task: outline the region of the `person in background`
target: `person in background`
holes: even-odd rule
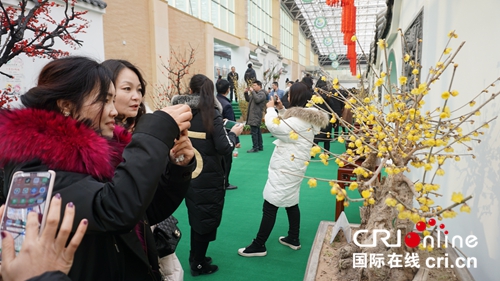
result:
[[[196,165],[193,149],[187,135],[192,115],[189,106],[181,105],[167,107],[152,114],[144,114],[134,128],[133,136],[120,126],[116,126],[115,90],[109,70],[92,59],[74,56],[53,60],[43,67],[38,78],[37,85],[20,97],[25,108],[0,111],[0,146],[3,152],[0,156],[0,168],[4,168],[5,175],[11,175],[18,171],[34,171],[51,169],[57,171],[53,192],[61,194],[64,203],[73,202],[78,208],[75,218],[77,222],[84,218],[88,219],[88,230],[75,254],[74,263],[68,275],[73,280],[161,280],[156,249],[148,247],[148,242],[153,239],[149,224],[156,224],[171,215],[183,200],[189,186],[193,169]],[[3,193],[7,194],[9,186],[3,185]],[[4,182],[10,182],[12,176],[7,176]],[[74,223],[73,231],[78,227]]]
[[[189,94],[173,96],[172,104],[188,104],[192,111],[193,117],[189,131],[189,136],[195,149],[198,166],[193,174],[193,178],[185,200],[188,212],[189,221],[191,228],[191,234],[189,262],[192,276],[211,274],[218,270],[218,266],[212,263],[212,258],[206,256],[209,244],[216,239],[217,229],[221,222],[225,193],[225,174],[222,162],[224,155],[230,155],[234,148],[236,137],[241,133],[243,128],[242,124],[234,126],[228,134],[224,128],[222,116],[218,113],[222,111],[217,102],[214,95],[214,83],[203,74],[196,74],[191,79],[189,85]]]
[[[88,219],[82,219],[77,225],[76,231],[69,241],[69,237],[72,230],[76,207],[72,202],[66,204],[63,218],[60,227],[58,228],[60,220],[61,210],[61,194],[57,194],[51,199],[49,211],[47,215],[47,222],[42,232],[39,235],[39,223],[37,214],[34,212],[30,212],[26,221],[25,238],[20,251],[16,256],[14,245],[14,240],[11,234],[6,231],[2,231],[2,258],[1,275],[0,279],[4,281],[18,280],[39,281],[69,281],[71,280],[67,275],[73,263],[73,257],[84,236],[87,229],[88,223]],[[3,216],[4,208],[4,204],[0,208],[0,217]]]
[[[246,71],[245,70],[244,79],[247,84],[247,87],[252,87],[250,86],[254,83],[253,82],[257,81],[256,73],[254,69],[252,67],[252,63],[248,63],[247,67],[248,67]]]
[[[279,89],[279,85],[278,82],[272,82],[272,89],[269,94],[269,97],[273,97],[275,95],[279,95],[277,96],[281,99],[279,100],[283,99],[284,94],[285,94],[283,90]]]
[[[323,99],[325,102],[317,105],[329,114],[329,118],[331,119],[333,115],[331,113],[332,110],[340,117],[342,113],[341,107],[342,103],[337,98],[336,99],[330,91],[329,93],[329,88],[326,82],[326,77],[322,77],[316,84],[316,88],[321,89],[317,92]],[[321,132],[314,137],[314,143],[319,144],[319,142],[323,142],[324,149],[329,151],[332,138],[332,127],[336,131],[339,124],[338,118],[336,117],[337,121],[333,124],[329,122],[327,126],[321,130]],[[311,158],[315,158],[312,155]]]
[[[294,81],[290,80],[286,83],[287,86],[285,90],[284,89],[284,94],[282,99],[280,99],[284,107],[287,108],[289,107],[288,96],[289,91],[290,87],[294,84]]]
[[[233,99],[233,93],[234,95],[234,101],[238,102],[237,86],[239,78],[239,76],[237,72],[235,71],[235,67],[233,66],[231,66],[231,71],[228,73],[227,77],[227,81],[229,81],[230,85],[230,89],[229,100],[232,101]]]
[[[235,115],[230,101],[227,97],[230,90],[230,82],[226,80],[219,80],[216,84],[217,95],[216,97],[221,105],[222,109],[222,119],[228,120],[235,121]],[[225,154],[224,157],[224,164],[226,177],[225,184],[226,190],[237,189],[237,186],[231,185],[229,182],[229,177],[233,159],[231,154]],[[240,144],[238,136],[236,139],[235,148],[239,148]],[[226,131],[230,131],[228,128]]]
[[[301,82],[305,84],[307,86],[308,90],[312,90],[312,88],[314,84],[313,79],[309,73],[308,73],[302,78]]]
[[[251,129],[252,141],[253,144],[252,149],[248,150],[247,153],[255,153],[259,151],[263,151],[263,147],[262,134],[260,128],[262,121],[263,110],[266,103],[266,94],[262,87],[262,83],[258,80],[252,83],[252,91],[248,87],[244,93],[245,98],[248,103],[246,124],[250,125]]]
[[[265,119],[266,125],[269,130],[276,138],[274,151],[269,162],[268,177],[263,193],[264,200],[262,220],[256,237],[250,245],[245,248],[239,248],[238,254],[245,257],[264,256],[268,254],[265,245],[275,224],[278,207],[285,207],[289,223],[288,235],[279,237],[279,243],[296,250],[301,248],[299,237],[300,225],[300,211],[298,206],[300,186],[307,168],[306,162],[298,159],[309,159],[311,144],[315,134],[330,121],[327,114],[314,108],[303,108],[311,98],[311,93],[304,83],[294,83],[290,89],[289,94],[290,109],[285,109],[279,99],[276,106],[280,116],[287,122],[276,122],[278,115],[275,109],[275,101],[270,101],[266,104],[267,108]],[[289,136],[292,129],[300,136],[296,139]],[[294,155],[295,161],[290,160],[291,155]]]

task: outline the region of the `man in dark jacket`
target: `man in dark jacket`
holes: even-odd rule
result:
[[[230,101],[227,97],[228,93],[229,93],[230,83],[229,81],[222,79],[216,83],[217,96],[216,97],[220,103],[222,107],[222,118],[228,120],[235,121],[235,115]],[[224,163],[226,179],[225,180],[225,186],[228,190],[238,188],[236,186],[229,184],[229,176],[232,164],[232,154],[224,155]],[[236,143],[235,147],[238,147],[240,139],[236,138]],[[232,71],[234,68],[232,66]]]
[[[260,128],[262,122],[263,112],[266,102],[266,94],[262,87],[262,83],[258,80],[252,83],[252,90],[248,89],[244,93],[246,101],[249,101],[247,112],[247,123],[251,128],[252,141],[253,145],[252,149],[247,151],[249,153],[253,153],[264,150],[263,149],[262,134]]]
[[[247,70],[245,72],[244,79],[247,84],[248,87],[251,87],[253,82],[257,81],[256,74],[255,70],[252,67],[252,63],[250,63],[246,66],[248,66]]]
[[[229,100],[232,101],[233,99],[233,92],[234,94],[234,99],[237,103],[238,99],[238,96],[235,87],[237,85],[239,78],[239,77],[238,73],[235,72],[235,68],[236,67],[232,66],[230,71],[227,76],[227,80],[229,81],[229,90],[230,88]]]

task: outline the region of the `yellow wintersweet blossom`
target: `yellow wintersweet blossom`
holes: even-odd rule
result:
[[[408,62],[410,59],[410,55],[409,54],[405,54],[403,60],[404,58],[404,62]]]
[[[398,203],[397,205],[396,203],[396,209],[400,212],[404,211],[405,209],[405,208],[402,204]]]
[[[321,79],[322,81],[326,81],[326,77],[324,76],[322,76]]]
[[[400,76],[399,78],[399,82],[402,86],[403,85],[407,83],[407,77],[405,76]]]
[[[349,205],[349,201],[344,201],[343,203],[344,207],[348,207]]]
[[[371,196],[371,192],[368,190],[363,190],[361,194],[364,199],[365,197],[365,199],[370,197]]]
[[[371,99],[369,97],[365,97],[367,98],[364,98],[363,102],[366,103],[370,103]]]
[[[446,48],[443,53],[447,55],[448,54],[451,52],[452,48]]]
[[[307,183],[309,186],[309,187],[313,188],[317,186],[317,180],[313,178],[312,178],[310,179],[309,179]]]
[[[384,49],[388,46],[387,45],[384,39],[379,39],[377,44],[380,49]]]
[[[321,159],[321,162],[326,166],[328,166],[329,163],[327,159]]]
[[[414,223],[418,223],[420,220],[421,219],[419,214],[417,213],[412,213],[410,216],[410,220]]]
[[[380,77],[384,78],[385,76],[386,78],[386,73],[385,72],[381,72],[380,75]]]
[[[443,62],[439,62],[436,64],[436,68],[439,68],[437,69],[442,68],[444,67],[444,63]]]
[[[389,197],[389,199],[388,197],[385,201],[386,205],[391,206],[389,207],[393,207],[396,206],[397,202],[398,201],[394,199]]]
[[[369,198],[368,201],[369,204],[371,205],[375,204],[375,199],[373,198]]]
[[[332,195],[336,195],[338,193],[338,189],[336,187],[332,187],[330,191],[330,192]]]
[[[306,161],[304,162],[305,166],[308,166],[310,162],[308,161]]]
[[[419,70],[416,68],[412,70],[412,74],[417,75],[419,74]]]
[[[361,78],[361,74],[359,72],[356,76],[357,79],[360,79]]]
[[[380,78],[376,81],[375,86],[377,87],[381,86],[384,82],[383,78]]]
[[[401,211],[398,215],[398,218],[402,220],[407,219],[411,216],[411,212],[406,210],[405,211]]]
[[[436,175],[441,176],[442,176],[446,173],[445,172],[442,168],[440,168],[436,171]]]
[[[273,123],[277,125],[280,125],[280,119],[277,117],[273,119]]]
[[[419,192],[422,190],[423,186],[424,185],[420,182],[418,182],[414,184],[415,189],[418,193]]]
[[[454,32],[456,31],[451,31],[448,33],[448,37],[450,38],[454,37],[452,38],[458,38],[458,35]]]
[[[298,140],[299,135],[294,131],[291,131],[289,134],[290,139],[294,140]]]
[[[465,212],[470,213],[471,209],[467,204],[463,204],[461,208],[460,209],[461,212]]]
[[[445,218],[452,218],[456,217],[457,213],[455,211],[451,210],[447,210],[443,212],[442,215]]]
[[[322,153],[321,155],[320,153],[320,157],[319,155],[320,159],[324,160],[322,159],[327,160],[328,160],[329,156],[327,153]]]
[[[477,103],[474,101],[472,101],[468,104],[472,107]]]
[[[341,136],[338,137],[338,142],[340,143],[344,143],[345,141],[343,137]]]
[[[450,96],[450,92],[446,91],[442,93],[441,96],[443,99],[447,100]]]
[[[451,200],[456,203],[460,203],[462,202],[464,198],[461,192],[455,193],[457,192],[453,192],[452,194],[452,198]]]
[[[334,117],[333,115],[329,122],[333,124],[336,123],[337,119],[336,121],[335,115]]]
[[[324,103],[324,99],[321,96],[317,95],[313,95],[311,98],[312,101],[317,104],[322,104]]]
[[[358,188],[358,183],[356,182],[352,182],[351,184],[350,182],[349,189],[350,190],[354,190]]]
[[[443,110],[440,114],[440,117],[441,119],[448,118],[451,116],[450,110],[448,106],[445,106]]]
[[[452,97],[453,96],[454,97],[458,95],[460,93],[458,91],[454,90],[451,92]]]
[[[455,156],[454,160],[458,162],[459,160],[460,162],[460,157],[459,156]]]
[[[321,152],[321,148],[318,146],[316,145],[312,147],[310,151],[310,155],[313,156],[317,156],[315,155]]]
[[[351,41],[355,42],[356,40],[357,42],[357,38],[356,35],[354,35],[351,37]]]

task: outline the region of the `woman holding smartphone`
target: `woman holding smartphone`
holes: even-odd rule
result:
[[[188,106],[182,105],[169,107],[141,117],[132,135],[116,124],[117,111],[114,106],[115,90],[109,70],[95,61],[84,57],[66,57],[49,62],[41,71],[37,85],[20,98],[26,109],[0,110],[0,168],[4,168],[7,184],[15,171],[40,171],[51,169],[57,171],[53,192],[61,194],[64,203],[71,202],[79,207],[74,219],[78,222],[85,217],[88,221],[88,230],[75,254],[74,263],[69,275],[72,280],[160,280],[157,254],[147,246],[153,238],[149,225],[159,222],[170,216],[182,201],[189,186],[192,171],[195,165],[193,149],[185,131],[190,127],[191,112]],[[3,193],[7,194],[8,185],[4,184]],[[175,162],[182,155],[184,160]],[[78,224],[73,224],[74,232]]]
[[[214,83],[203,74],[195,74],[189,84],[190,94],[174,96],[172,104],[186,104],[190,106],[193,113],[192,125],[189,131],[189,136],[194,146],[198,166],[194,172],[190,188],[186,196],[186,202],[191,230],[191,247],[189,260],[192,275],[211,274],[218,270],[218,266],[212,264],[212,259],[205,256],[210,242],[215,240],[217,229],[221,222],[225,193],[225,187],[224,183],[225,173],[222,161],[224,155],[231,154],[236,138],[242,132],[243,126],[238,124],[231,128],[230,132],[226,133],[221,115],[220,103],[216,101],[214,94]]]
[[[302,181],[307,168],[304,159],[309,159],[311,144],[315,134],[328,124],[329,119],[327,114],[314,108],[304,108],[306,104],[312,95],[307,85],[303,83],[294,83],[290,88],[288,99],[289,99],[290,109],[285,109],[278,97],[276,107],[281,118],[287,122],[276,122],[278,115],[275,109],[274,101],[270,101],[266,104],[267,108],[265,122],[268,129],[277,139],[274,143],[275,147],[269,163],[268,174],[268,179],[264,188],[263,195],[264,199],[262,220],[256,237],[250,245],[238,250],[238,254],[245,257],[264,256],[268,254],[265,245],[275,224],[278,207],[285,207],[289,223],[288,235],[279,237],[278,242],[295,250],[301,249],[299,237],[300,225],[299,194]],[[301,136],[296,139],[292,139],[289,134],[292,130]],[[290,160],[291,154],[296,160]]]

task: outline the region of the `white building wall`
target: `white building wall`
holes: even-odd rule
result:
[[[77,55],[86,56],[100,61],[104,60],[103,20],[102,19],[105,10],[84,2],[79,1],[75,9],[76,11],[88,10],[88,13],[84,16],[89,22],[89,28],[85,29],[85,33],[78,33],[76,38],[83,41],[83,45],[76,50],[66,45],[60,40],[56,40],[54,48],[70,52],[70,55]],[[21,94],[35,85],[39,73],[43,66],[51,60],[35,57],[30,57],[22,54],[4,66],[0,70],[15,76],[13,80],[3,75],[0,75],[0,88],[4,88],[8,84],[14,86],[19,85]],[[64,13],[64,7],[51,7],[51,15],[56,21],[60,21],[63,17]],[[17,5],[17,1],[7,0],[5,4]],[[56,0],[55,2],[62,4],[62,1]]]
[[[459,64],[452,88],[459,91],[459,96],[450,99],[450,108],[455,108],[469,101],[483,89],[500,76],[500,41],[498,35],[500,0],[485,0],[478,3],[465,0],[402,0],[399,18],[399,26],[392,26],[393,31],[399,27],[406,30],[422,8],[423,12],[422,78],[427,77],[429,67],[437,62],[448,40],[447,33],[455,29],[459,39],[453,39],[451,47],[455,50],[462,41],[466,43],[454,61]],[[481,144],[473,144],[473,152],[478,158],[463,157],[461,162],[449,161],[445,176],[439,178],[441,198],[436,201],[444,206],[450,205],[452,192],[462,192],[464,196],[471,195],[475,197],[467,202],[473,208],[470,214],[460,212],[456,218],[443,220],[450,237],[457,235],[465,238],[469,235],[476,235],[479,244],[474,248],[465,247],[460,250],[468,256],[477,258],[477,269],[469,269],[477,280],[498,280],[500,273],[500,202],[500,189],[497,185],[500,181],[500,120],[495,120],[482,138]],[[426,107],[430,110],[442,105],[440,94],[448,89],[452,71],[447,71],[437,83],[431,85],[431,97],[426,99]],[[482,109],[475,126],[499,115],[500,98]],[[394,48],[397,61],[401,58],[400,40],[396,39]],[[488,94],[477,101],[478,104],[487,99]],[[496,86],[489,92],[498,92],[500,87]]]

